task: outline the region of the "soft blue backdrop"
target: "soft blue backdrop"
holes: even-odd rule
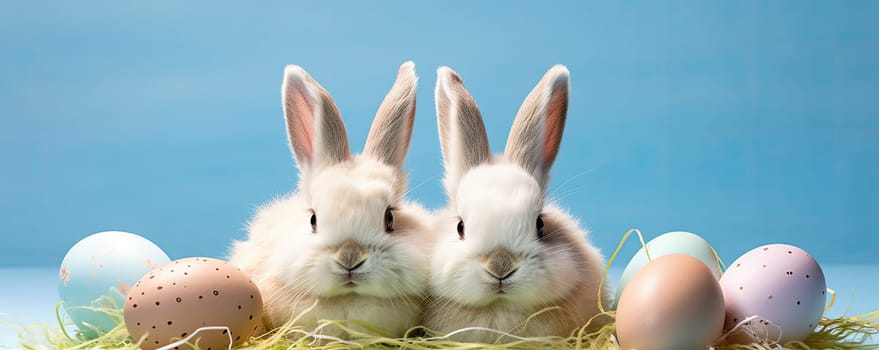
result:
[[[279,100],[283,65],[302,64],[331,92],[342,111],[354,150],[361,149],[371,118],[403,60],[414,59],[421,78],[414,141],[406,164],[411,173],[412,197],[434,208],[444,203],[433,100],[436,67],[448,64],[460,73],[482,109],[494,151],[500,151],[518,106],[546,69],[557,63],[567,64],[573,74],[568,126],[554,173],[553,194],[591,230],[594,242],[608,254],[629,227],[640,227],[648,236],[679,229],[696,231],[713,243],[728,262],[751,248],[773,242],[793,243],[811,252],[823,263],[879,263],[875,225],[879,169],[879,2],[740,1],[736,2],[471,2],[339,2],[207,3],[116,1],[4,1],[0,6],[0,266],[57,266],[68,247],[87,234],[112,228],[146,235],[174,257],[224,255],[230,241],[244,236],[243,226],[257,205],[294,187],[296,171],[287,147]],[[625,250],[629,256],[638,246],[630,241]]]

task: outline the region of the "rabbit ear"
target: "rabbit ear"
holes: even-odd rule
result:
[[[556,65],[549,70],[526,98],[518,112],[508,138],[504,156],[508,160],[515,162],[533,175],[545,189],[548,178],[548,174],[558,152],[564,128],[567,112],[569,88],[569,71],[564,65]]]
[[[415,73],[415,66],[413,62],[407,61],[400,66],[396,81],[380,106],[372,125],[365,144],[364,153],[370,155],[387,164],[398,167],[402,167],[409,145],[413,128],[415,114],[417,77]]]
[[[285,76],[282,88],[282,100],[289,140],[298,165],[303,174],[307,174],[321,168],[341,162],[350,158],[350,151],[344,125],[337,107],[325,89],[320,86],[302,67],[294,65],[290,65],[285,68]]]
[[[445,182],[447,191],[452,197],[455,193],[458,181],[469,169],[489,161],[491,156],[486,132],[481,114],[474,100],[455,71],[447,67],[439,67],[437,74],[437,83],[435,93],[438,126],[442,151],[446,172]]]

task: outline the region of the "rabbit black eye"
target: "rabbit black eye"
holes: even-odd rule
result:
[[[388,207],[385,212],[385,229],[387,233],[391,233],[394,229],[394,217],[392,212],[392,208]]]
[[[541,217],[538,217],[536,222],[537,236],[540,240],[544,238],[544,226],[545,226],[544,222]]]
[[[316,215],[313,211],[312,214],[310,218],[310,224],[312,229],[312,233],[316,233]]]
[[[458,224],[457,225],[457,232],[460,240],[464,240],[464,224],[462,220],[459,220]]]

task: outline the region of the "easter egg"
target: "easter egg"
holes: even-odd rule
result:
[[[782,344],[794,340],[803,340],[816,328],[823,312],[826,300],[826,284],[823,272],[816,260],[802,249],[787,244],[771,244],[756,248],[744,254],[731,264],[720,281],[724,294],[726,306],[726,322],[725,329],[729,330],[746,318],[753,316],[758,316],[744,325],[742,331],[738,332],[732,338],[733,342],[750,343],[756,340],[767,340],[778,341]]]
[[[108,231],[93,234],[82,239],[72,246],[62,260],[59,272],[58,288],[65,312],[80,330],[83,336],[92,338],[103,332],[108,332],[118,324],[108,314],[90,308],[120,309],[123,303],[123,297],[137,280],[155,267],[170,261],[169,257],[157,246],[146,238],[131,233],[115,231]]]
[[[616,314],[616,328],[618,341],[622,349],[655,350],[676,350],[705,349],[721,336],[724,319],[724,303],[721,289],[714,275],[702,261],[685,254],[671,254],[654,259],[636,274],[622,294]]]
[[[721,273],[716,257],[712,248],[708,242],[698,235],[689,232],[677,231],[663,234],[649,241],[646,245],[652,259],[671,254],[686,254],[698,259],[704,263],[710,270],[717,280]],[[649,262],[647,254],[643,247],[633,256],[627,265],[618,284],[614,301],[612,308],[615,308],[620,297],[632,277]]]
[[[201,349],[227,349],[231,339],[233,347],[244,343],[259,326],[263,310],[262,297],[249,275],[233,265],[218,259],[196,257],[177,260],[158,267],[141,278],[130,291],[124,304],[124,319],[129,332],[136,341],[140,341],[140,347],[146,350],[155,349],[191,336],[187,343],[198,344]],[[203,327],[227,327],[222,330],[198,330]],[[181,350],[190,346],[180,345]]]

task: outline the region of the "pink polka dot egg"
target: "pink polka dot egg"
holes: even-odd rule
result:
[[[756,248],[744,254],[731,264],[720,280],[724,296],[726,310],[725,331],[731,331],[737,324],[742,326],[729,338],[732,343],[747,343],[771,341],[783,344],[789,341],[803,340],[817,327],[826,303],[826,282],[821,268],[815,259],[805,251],[797,247],[784,244],[771,244]]]

